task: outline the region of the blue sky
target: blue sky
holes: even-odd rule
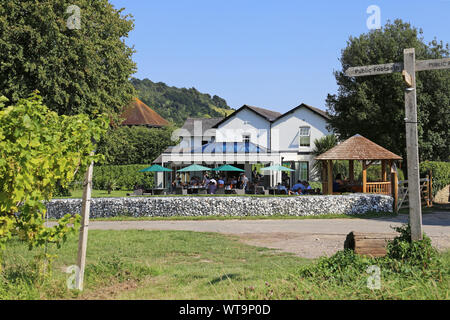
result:
[[[125,12],[134,15],[135,27],[126,41],[129,46],[134,45],[136,52],[133,58],[139,69],[134,76],[141,79],[148,78],[156,82],[162,81],[171,86],[191,88],[195,86],[199,91],[224,98],[231,107],[237,108],[245,104],[268,108],[280,112],[285,112],[302,102],[325,110],[325,99],[328,93],[336,93],[337,87],[332,71],[341,68],[338,59],[349,37],[368,32],[366,22],[370,15],[366,11],[369,5],[378,5],[381,10],[381,24],[399,18],[423,29],[425,40],[430,42],[434,37],[445,42],[450,42],[450,0],[408,0],[385,1],[345,0],[335,1],[318,0],[312,1],[220,0],[109,0],[117,8],[126,8]]]

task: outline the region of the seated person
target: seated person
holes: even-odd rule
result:
[[[224,178],[222,177],[216,182],[218,183],[218,187],[220,188],[224,187],[225,183]]]
[[[217,189],[217,184],[216,184],[214,179],[212,179],[209,183],[207,189],[207,193],[210,194],[215,194]]]
[[[287,195],[288,191],[288,190],[285,185],[283,185],[280,183],[278,183],[277,186],[277,190],[282,191],[284,191]]]
[[[333,192],[345,192],[346,190],[345,185],[344,187],[344,182],[341,174],[337,174],[335,178],[335,181],[333,181]]]
[[[303,194],[313,194],[315,193],[311,186],[310,185],[307,181],[305,181],[301,183],[305,186],[305,189],[303,190]]]
[[[300,180],[299,181],[298,179],[297,184],[294,185],[290,191],[289,189],[289,195],[293,195],[294,194],[298,195],[301,194],[306,187],[302,184]]]

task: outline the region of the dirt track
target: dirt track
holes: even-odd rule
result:
[[[292,253],[305,258],[314,258],[324,255],[331,255],[342,248],[346,236],[350,231],[385,233],[395,233],[390,226],[398,226],[408,221],[408,215],[401,215],[392,218],[360,219],[314,219],[296,220],[292,219],[278,220],[214,220],[192,221],[91,221],[89,230],[121,230],[130,229],[153,230],[186,230],[202,232],[215,232],[237,236],[244,242],[248,244],[273,248]],[[443,211],[423,215],[424,232],[431,238],[434,246],[440,250],[450,250],[450,212]]]

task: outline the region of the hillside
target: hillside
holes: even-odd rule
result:
[[[194,88],[187,89],[183,88],[170,87],[162,82],[155,83],[148,79],[141,80],[134,78],[131,81],[138,93],[138,98],[157,112],[164,118],[180,127],[188,117],[222,117],[234,111],[227,104],[225,100],[215,95],[212,98],[210,94],[201,93]]]

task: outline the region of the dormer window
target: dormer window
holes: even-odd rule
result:
[[[250,135],[243,135],[243,138],[242,139],[244,143],[249,143],[250,141]]]
[[[310,127],[300,127],[299,130],[299,146],[302,147],[309,147],[310,145]]]

